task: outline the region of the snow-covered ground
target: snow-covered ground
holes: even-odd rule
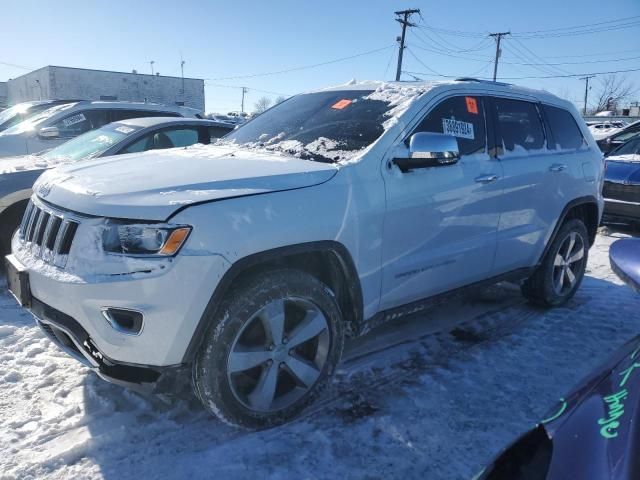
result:
[[[303,417],[288,425],[262,432],[235,431],[207,416],[193,399],[165,404],[156,398],[148,399],[107,383],[57,349],[37,330],[30,316],[19,309],[2,284],[0,298],[0,479],[51,478],[55,479],[206,478],[236,479],[396,478],[469,479],[502,448],[537,421],[556,400],[630,338],[640,333],[640,299],[619,281],[610,270],[607,254],[614,237],[599,236],[590,258],[587,277],[576,297],[564,308],[546,311],[529,307],[512,286],[496,286],[483,293],[452,301],[416,319],[382,327],[352,344],[331,388]]]

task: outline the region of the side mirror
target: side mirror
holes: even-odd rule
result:
[[[404,173],[414,169],[451,165],[457,163],[460,157],[457,140],[454,136],[445,134],[426,132],[420,132],[411,136],[409,146],[409,158],[394,158],[393,161],[400,169]]]
[[[56,127],[43,127],[45,128],[41,128],[38,132],[38,136],[42,138],[58,138],[60,135],[59,129]]]

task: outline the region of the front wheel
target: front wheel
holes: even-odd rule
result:
[[[575,294],[581,283],[586,269],[589,245],[587,229],[582,221],[578,219],[571,219],[562,226],[547,252],[541,264],[530,278],[523,283],[522,288],[523,295],[532,302],[545,307],[559,306],[568,301]]]
[[[295,416],[317,396],[340,359],[343,345],[343,324],[339,308],[331,291],[319,280],[304,272],[293,270],[280,270],[260,274],[234,289],[232,294],[220,307],[211,319],[211,326],[196,357],[193,375],[195,393],[210,411],[226,423],[247,428],[266,428],[286,422]]]

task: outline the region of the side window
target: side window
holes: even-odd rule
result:
[[[199,137],[197,128],[181,128],[179,129],[167,130],[163,132],[169,139],[172,143],[172,147],[184,147],[192,145],[198,143]]]
[[[211,142],[213,142],[217,139],[222,137],[226,135],[234,129],[230,128],[232,129],[221,127],[209,127],[209,135]]]
[[[99,128],[109,123],[109,114],[108,110],[84,110],[84,111],[73,113],[61,119],[52,125],[58,128],[61,137],[74,137],[91,130]]]
[[[533,150],[542,149],[545,144],[545,137],[543,127],[536,106],[531,102],[499,98],[495,98],[494,102],[499,131],[502,137],[502,142],[507,153],[519,150]]]
[[[141,152],[156,149],[164,149],[178,147],[184,147],[198,143],[198,133],[197,129],[191,128],[181,128],[177,129],[157,131],[146,135],[121,151],[120,154]]]
[[[543,108],[549,124],[551,132],[556,144],[556,148],[565,149],[577,149],[581,147],[585,141],[581,132],[572,114],[561,108],[545,105],[544,104]]]
[[[477,153],[482,153],[486,151],[486,132],[484,108],[482,98],[470,96],[458,96],[444,100],[428,113],[418,126],[413,133],[424,132],[444,133],[456,136],[461,156]]]

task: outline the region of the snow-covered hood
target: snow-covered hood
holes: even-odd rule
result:
[[[199,145],[191,147],[108,157],[66,165],[45,172],[34,186],[34,191],[41,199],[63,208],[90,215],[109,217],[163,221],[184,205],[228,198],[308,187],[326,182],[334,176],[339,169],[334,165],[304,160],[277,153],[250,151],[232,147],[207,146]]]
[[[0,174],[12,173],[21,171],[32,170],[42,170],[50,167],[59,162],[48,161],[43,157],[35,155],[24,155],[22,156],[6,157],[0,158]]]
[[[0,133],[0,157],[4,157],[21,155],[25,155],[29,153],[28,148],[28,136],[23,134],[13,134],[9,135],[5,133]]]

